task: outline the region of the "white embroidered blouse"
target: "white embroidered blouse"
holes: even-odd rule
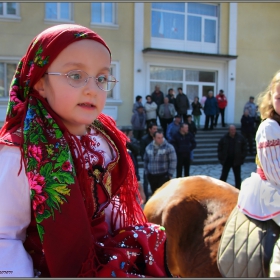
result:
[[[271,119],[267,119],[261,123],[256,134],[257,152],[259,160],[265,176],[267,180],[261,179],[260,175],[253,172],[250,177],[246,179],[242,182],[238,200],[238,207],[243,213],[253,218],[260,220],[264,220],[273,219],[280,226],[280,127],[278,123]]]
[[[0,144],[0,277],[34,277],[33,264],[32,259],[23,246],[26,236],[26,230],[30,223],[31,219],[31,204],[29,183],[25,171],[24,165],[23,163],[21,174],[17,175],[20,168],[21,153],[18,147],[8,146]],[[108,144],[103,135],[92,129],[91,135],[95,141],[99,142],[98,149],[104,156],[104,161],[106,165],[113,160],[116,156]],[[110,220],[107,216],[111,212],[105,209],[106,220]],[[108,210],[111,206],[109,204]]]

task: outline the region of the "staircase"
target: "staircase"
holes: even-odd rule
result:
[[[218,147],[218,143],[221,137],[225,135],[228,131],[228,127],[223,127],[219,124],[214,130],[209,130],[205,131],[201,129],[197,129],[196,139],[197,145],[194,151],[194,158],[192,162],[193,165],[214,164],[219,164],[217,151]],[[256,153],[255,146],[255,141],[253,147],[254,154],[252,156],[249,152],[249,146],[248,148],[248,152],[246,157],[245,162],[254,162]],[[240,125],[236,125],[237,132],[241,133],[240,132]]]
[[[228,127],[222,127],[219,123],[214,130],[209,130],[205,131],[202,129],[197,129],[196,139],[197,145],[194,151],[194,158],[191,164],[194,165],[219,164],[217,151],[218,147],[218,143],[221,137],[223,137],[228,131]],[[248,145],[247,144],[248,152],[244,162],[255,162],[256,151],[255,146],[255,141],[253,147],[253,155],[250,154]],[[139,168],[143,168],[143,163],[140,156],[138,156],[138,162]],[[241,133],[240,130],[240,124],[235,124],[237,132]]]

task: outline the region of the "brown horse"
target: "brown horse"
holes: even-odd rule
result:
[[[173,179],[166,183],[159,189],[155,193],[148,201],[145,206],[144,211],[149,221],[164,226],[167,234],[167,260],[170,271],[174,276],[189,277],[222,277],[217,266],[217,253],[220,240],[227,219],[236,204],[239,191],[229,184],[211,177],[198,175],[183,178]]]

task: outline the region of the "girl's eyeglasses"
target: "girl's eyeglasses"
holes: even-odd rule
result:
[[[109,91],[113,89],[117,82],[118,82],[114,76],[110,75],[101,75],[97,77],[94,77],[90,76],[85,72],[81,70],[72,70],[65,74],[64,73],[52,72],[47,72],[44,74],[51,75],[66,76],[68,81],[69,85],[75,88],[79,88],[85,86],[88,82],[90,78],[93,78],[100,89],[104,91]]]

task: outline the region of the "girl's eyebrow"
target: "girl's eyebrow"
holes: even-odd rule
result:
[[[67,67],[71,66],[80,67],[84,66],[84,64],[77,62],[67,62],[69,63],[65,63],[63,66],[63,67]]]
[[[79,68],[81,68],[85,66],[83,63],[75,62],[69,62],[65,64],[64,63],[63,67],[71,67],[69,66],[74,67],[72,66]],[[104,68],[100,69],[101,71],[106,70],[110,72],[111,69],[108,67],[102,67]]]

